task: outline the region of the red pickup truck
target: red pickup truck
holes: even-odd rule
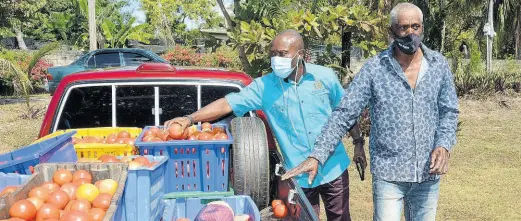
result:
[[[127,67],[89,71],[66,76],[59,84],[48,107],[39,135],[41,137],[59,130],[66,129],[100,127],[143,127],[153,125],[161,125],[168,120],[191,113],[231,92],[236,92],[251,83],[253,79],[244,73],[227,71],[220,69],[201,69],[179,68],[160,63],[146,63],[136,67]],[[234,141],[231,153],[230,168],[233,188],[237,193],[251,196],[260,210],[269,207],[272,199],[283,199],[289,209],[287,220],[318,220],[301,189],[293,180],[281,182],[278,175],[284,172],[278,151],[265,117],[261,111],[247,113],[244,117],[227,116],[210,123],[226,123],[230,126]]]

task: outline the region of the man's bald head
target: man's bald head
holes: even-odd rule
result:
[[[276,41],[277,43],[280,41],[286,42],[297,48],[297,50],[301,50],[304,49],[304,43],[303,39],[301,35],[298,31],[290,29],[283,31],[275,36],[275,37],[272,42],[273,45]]]

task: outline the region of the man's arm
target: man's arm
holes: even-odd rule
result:
[[[458,101],[453,78],[447,63],[445,61],[445,73],[442,85],[439,92],[438,97],[439,122],[435,136],[435,148],[432,152],[431,155],[430,174],[445,174],[448,170],[448,163],[450,155],[449,153],[452,149],[456,142],[456,133],[458,120],[457,120],[459,112],[458,109]]]
[[[357,121],[361,113],[368,103],[371,98],[371,69],[367,63],[355,77],[348,87],[340,103],[333,111],[331,116],[323,128],[321,133],[317,138],[313,151],[308,159],[282,176],[282,180],[288,179],[305,172],[309,173],[309,181],[311,184],[317,172],[318,162],[324,164],[341,139],[347,132]]]
[[[197,111],[189,115],[189,117],[178,117],[165,122],[164,126],[167,128],[176,123],[181,125],[183,129],[196,122],[211,121],[215,120],[227,115],[233,111],[236,116],[243,116],[247,112],[253,110],[260,109],[262,104],[259,81],[261,79],[257,79],[238,93],[230,93],[224,98],[219,99],[211,103]]]

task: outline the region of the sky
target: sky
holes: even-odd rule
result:
[[[146,18],[145,12],[142,10],[140,5],[139,0],[130,0],[130,4],[129,6],[122,9],[122,11],[126,12],[130,11],[135,18],[136,18],[137,24],[140,24],[145,22]],[[188,19],[184,22],[187,24],[187,28],[190,29],[197,28],[197,22],[192,21]],[[222,16],[222,12],[217,4],[214,8],[215,12]],[[233,3],[233,0],[224,0],[224,3],[227,8]]]

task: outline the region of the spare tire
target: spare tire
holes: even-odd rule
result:
[[[233,147],[231,152],[233,177],[232,183],[234,189],[238,194],[245,195],[249,195],[254,201],[258,208],[263,208],[268,207],[269,203],[270,191],[269,185],[270,181],[269,170],[269,152],[267,136],[265,125],[261,119],[256,117],[238,117],[231,120],[231,132],[234,139]]]

